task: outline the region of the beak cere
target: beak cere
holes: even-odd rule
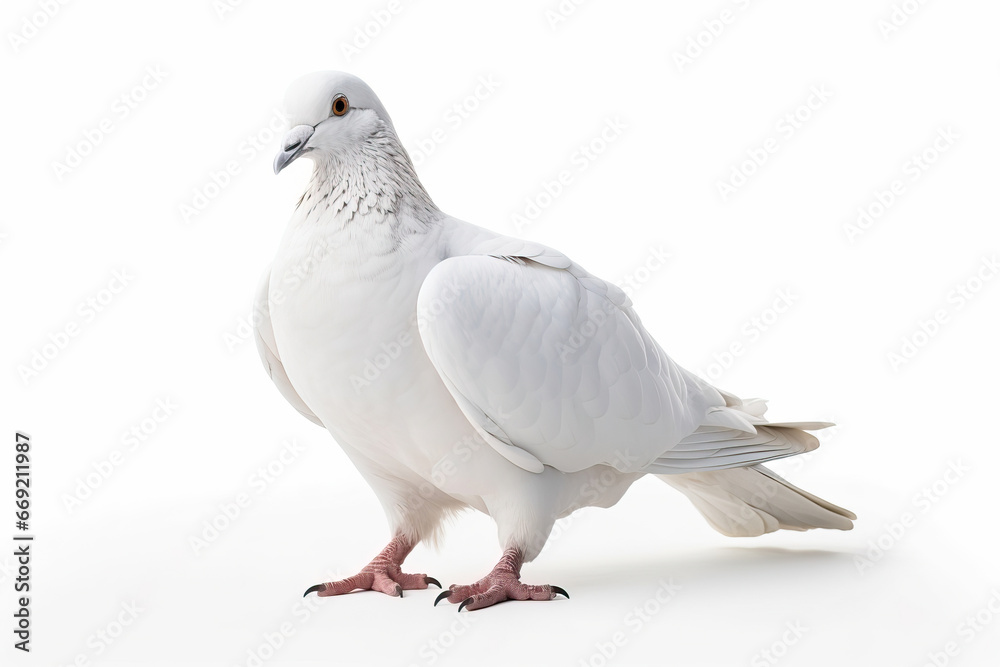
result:
[[[305,125],[299,125],[291,129],[285,136],[282,141],[282,149],[276,156],[273,163],[274,173],[278,174],[282,169],[308,150],[307,143],[315,130],[313,126]]]

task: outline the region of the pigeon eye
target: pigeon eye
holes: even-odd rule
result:
[[[332,104],[332,113],[337,116],[342,116],[346,114],[349,108],[349,104],[347,99],[344,95],[340,95],[335,98]]]

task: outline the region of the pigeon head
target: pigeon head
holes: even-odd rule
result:
[[[349,150],[384,127],[395,134],[394,128],[386,110],[370,87],[360,79],[348,73],[333,71],[311,73],[301,77],[292,83],[285,96],[284,106],[291,128],[284,137],[273,164],[275,174],[299,157],[305,155],[317,161],[336,159],[337,155]]]

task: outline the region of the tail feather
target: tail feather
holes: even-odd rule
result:
[[[645,467],[645,471],[656,474],[682,474],[753,466],[769,461],[811,451],[819,446],[819,440],[805,431],[822,429],[833,425],[827,422],[769,422],[764,416],[767,409],[766,401],[757,398],[745,400],[718,389],[725,401],[725,405],[718,405],[708,409],[700,426],[694,431]]]
[[[756,536],[782,529],[805,531],[814,528],[851,530],[855,514],[796,487],[761,465],[676,474],[659,474],[659,478],[686,495],[714,529],[727,536]]]
[[[796,425],[763,422],[750,427],[754,430],[749,433],[732,429],[708,426],[702,427],[648,465],[644,470],[657,474],[678,474],[746,467],[777,459],[812,451],[819,446],[819,440]],[[823,423],[806,423],[805,427],[822,428],[828,425]]]

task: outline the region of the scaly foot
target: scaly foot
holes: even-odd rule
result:
[[[451,585],[448,590],[442,592],[435,601],[435,607],[443,598],[454,604],[461,602],[458,611],[467,608],[471,610],[481,609],[508,600],[553,600],[558,593],[569,599],[568,593],[558,586],[544,585],[530,585],[522,583],[519,578],[523,557],[518,549],[507,549],[499,562],[487,576],[470,585]]]
[[[312,592],[317,592],[320,597],[340,595],[357,589],[378,591],[388,595],[402,597],[402,590],[426,589],[429,584],[441,585],[435,578],[422,574],[408,574],[401,572],[401,564],[415,545],[399,533],[359,574],[342,580],[315,585],[306,590],[303,597]]]

